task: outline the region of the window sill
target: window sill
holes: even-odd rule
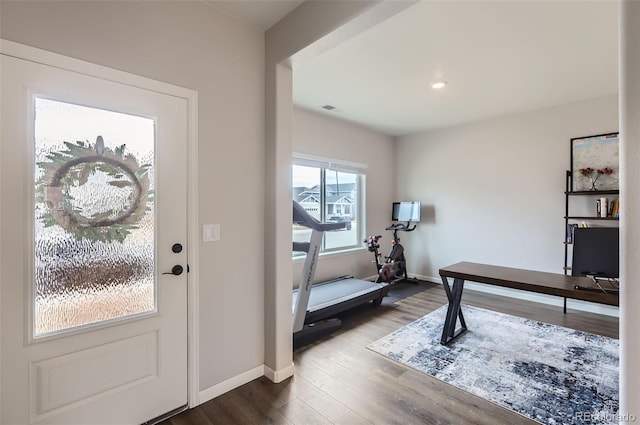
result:
[[[329,257],[346,255],[364,252],[368,249],[364,246],[360,247],[334,251],[320,253],[319,257]],[[307,255],[301,255],[303,256],[293,257],[293,263],[300,263],[305,261]]]

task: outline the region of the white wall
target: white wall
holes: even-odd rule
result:
[[[461,261],[470,261],[559,273],[564,271],[564,209],[565,171],[570,168],[570,138],[618,131],[618,100],[616,95],[563,106],[514,115],[462,126],[397,138],[397,191],[405,200],[419,200],[423,202],[423,219],[416,231],[404,238],[407,254],[408,269],[410,273],[433,278],[437,277],[439,268]]]
[[[335,159],[339,159],[367,164],[365,200],[366,204],[366,236],[374,234],[383,234],[382,245],[388,251],[391,237],[384,229],[390,225],[391,204],[394,200],[395,174],[395,164],[394,143],[391,137],[352,123],[302,108],[295,108],[293,123],[293,151]],[[314,283],[344,275],[351,275],[360,278],[376,275],[375,265],[371,263],[373,256],[364,246],[361,250],[347,253],[322,255],[317,266]],[[293,277],[294,286],[298,285],[304,262],[298,260],[294,262]]]
[[[264,220],[263,216],[264,170],[264,34],[227,16],[200,2],[166,1],[159,2],[125,1],[42,1],[15,2],[2,0],[0,37],[195,90],[199,92],[199,206],[198,223],[221,223],[222,241],[215,243],[200,243],[198,260],[200,281],[200,389],[206,389],[264,363],[264,260]],[[247,199],[252,201],[253,209],[245,208]]]
[[[622,2],[620,26],[620,68],[621,152],[621,168],[622,172],[621,191],[622,200],[621,226],[624,230],[621,237],[621,273],[622,281],[620,338],[621,344],[620,383],[620,414],[624,423],[640,420],[640,364],[637,360],[640,349],[640,334],[637,327],[640,322],[640,310],[637,305],[640,298],[640,287],[637,283],[640,272],[639,251],[640,253],[640,224],[637,207],[640,203],[640,138],[640,54],[640,2],[627,0]]]

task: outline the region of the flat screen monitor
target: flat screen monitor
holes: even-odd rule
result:
[[[406,201],[404,202],[394,202],[392,212],[392,221],[409,222],[419,222],[421,217],[421,201]]]
[[[592,275],[613,278],[619,278],[619,229],[616,227],[596,227],[592,228],[575,228],[573,238],[572,276],[578,276]]]

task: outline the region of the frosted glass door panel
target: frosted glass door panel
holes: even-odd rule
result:
[[[36,97],[34,101],[35,113],[35,182],[33,336],[39,337],[83,326],[155,311],[156,304],[154,204],[153,200],[155,119],[130,115]]]

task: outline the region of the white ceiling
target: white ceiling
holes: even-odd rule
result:
[[[423,0],[371,29],[318,56],[294,67],[294,103],[299,106],[358,123],[391,135],[403,135],[549,107],[618,93],[618,1],[537,1],[439,1]],[[254,3],[262,9],[279,10],[282,17],[302,2],[266,1]],[[430,82],[445,79],[449,85],[440,91],[432,90]],[[335,106],[335,110],[328,112],[320,107],[327,104]],[[275,14],[273,22],[260,24],[268,27],[280,18]],[[292,8],[286,11],[281,3],[287,3]]]

